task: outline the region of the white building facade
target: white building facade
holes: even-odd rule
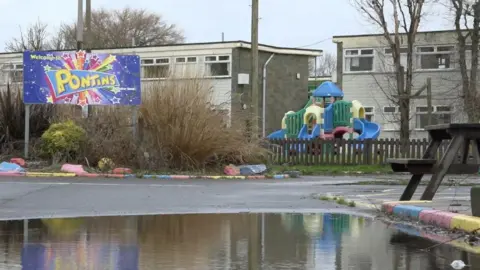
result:
[[[391,52],[384,35],[356,35],[354,36],[337,36],[333,37],[334,42],[343,46],[343,59],[339,59],[343,67],[337,74],[337,79],[344,91],[346,100],[358,100],[364,105],[369,118],[382,126],[381,137],[386,138],[398,137],[399,125],[399,110],[397,105],[393,103],[395,92],[395,76]],[[431,79],[433,113],[432,124],[436,124],[463,121],[465,117],[461,109],[461,77],[458,65],[458,51],[455,31],[436,31],[432,32],[418,32],[416,39],[413,58],[413,93],[425,86],[427,79]],[[410,126],[412,138],[425,138],[429,135],[423,129],[427,124],[427,99],[411,99],[411,115]],[[406,38],[402,37],[401,60],[403,67],[407,67]],[[424,90],[421,95],[427,95]]]

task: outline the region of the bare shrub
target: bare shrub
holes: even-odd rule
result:
[[[145,86],[142,105],[140,109],[142,126],[143,142],[147,147],[149,156],[162,159],[170,169],[202,169],[208,166],[222,165],[226,163],[240,163],[266,161],[267,151],[260,146],[260,141],[248,139],[244,133],[246,127],[242,124],[230,125],[228,117],[221,108],[230,104],[214,106],[212,88],[206,79],[196,78],[180,80],[172,78],[165,81],[153,82]]]
[[[82,127],[86,132],[87,138],[83,146],[82,159],[87,159],[78,161],[83,162],[88,161],[89,165],[95,166],[101,158],[107,157],[113,160],[114,163],[119,166],[125,165],[136,167],[138,164],[136,156],[137,152],[135,142],[132,133],[132,116],[130,107],[91,107],[92,112],[88,118],[82,118],[80,107],[64,106],[56,109],[56,121],[72,120]]]
[[[3,156],[15,156],[20,154],[24,147],[25,123],[25,106],[23,102],[23,93],[20,86],[7,84],[6,86],[0,87],[0,151]],[[53,106],[49,105],[31,105],[30,114],[30,138],[39,138],[49,126],[50,120],[53,114]]]

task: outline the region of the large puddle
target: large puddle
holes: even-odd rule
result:
[[[460,259],[472,267],[464,269],[480,269],[478,257],[442,244],[427,252],[421,251],[435,244],[419,238],[402,236],[381,222],[367,218],[340,214],[199,214],[195,215],[175,215],[32,220],[1,222],[0,269],[49,270],[85,269],[89,270],[106,269],[125,270],[148,269],[273,269],[310,269],[335,270],[356,269],[360,270],[375,269],[381,270],[420,269],[452,269],[449,265],[454,260]]]

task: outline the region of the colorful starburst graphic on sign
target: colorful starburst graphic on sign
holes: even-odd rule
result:
[[[41,103],[62,104],[72,104],[81,106],[94,105],[140,105],[140,65],[138,56],[103,54],[91,54],[83,51],[75,52],[24,52],[24,83],[25,87],[24,98],[25,103],[37,104]]]

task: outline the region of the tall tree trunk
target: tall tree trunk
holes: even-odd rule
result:
[[[479,112],[477,108],[477,82],[478,62],[479,42],[480,20],[480,5],[478,2],[473,5],[474,18],[473,21],[473,28],[470,35],[471,39],[471,65],[469,85],[468,93],[469,91],[468,102],[470,103],[470,107],[471,111],[468,112],[469,118],[469,122],[478,123],[480,119]]]
[[[409,122],[410,124],[410,92],[407,90],[412,89],[407,86],[405,80],[405,76],[404,67],[400,65],[399,71],[397,77],[397,87],[399,91],[400,95],[398,105],[399,103],[400,121],[400,142],[402,151],[408,149],[409,145],[410,129]]]
[[[458,62],[461,76],[462,95],[464,110],[469,122],[479,123],[480,117],[480,110],[477,109],[477,102],[478,98],[477,89],[477,82],[479,43],[480,38],[479,34],[480,26],[480,6],[477,2],[471,6],[471,13],[470,10],[470,6],[463,0],[451,0],[451,3],[455,12],[454,24],[457,35],[459,60]],[[467,47],[467,37],[470,37],[471,47],[471,61],[470,66],[467,66],[467,59],[466,55]],[[473,16],[473,24],[471,29],[464,29],[463,24],[467,25],[468,21],[468,16]]]

